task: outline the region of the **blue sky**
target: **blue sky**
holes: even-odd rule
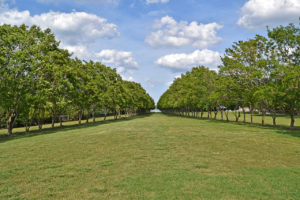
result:
[[[7,23],[17,25],[24,23],[28,25],[36,24],[44,28],[50,27],[61,42],[61,47],[69,50],[81,59],[99,61],[118,70],[124,79],[139,82],[156,101],[176,77],[196,66],[203,65],[215,70],[226,47],[230,47],[234,41],[249,39],[257,34],[266,34],[266,25],[273,26],[293,22],[298,24],[300,13],[300,0],[198,0],[83,0],[0,0],[0,24]]]

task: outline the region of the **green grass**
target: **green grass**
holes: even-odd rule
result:
[[[276,122],[277,126],[285,127],[289,127],[290,125],[290,120],[291,122],[290,116],[286,115],[288,116],[277,116],[276,118]],[[253,114],[253,123],[256,124],[261,124],[262,118],[262,116]],[[265,125],[273,126],[273,120],[271,116],[270,115],[266,115],[265,118]],[[295,116],[295,127],[299,127],[300,129],[300,117]],[[233,112],[230,112],[228,113],[229,121],[235,121],[235,117]],[[251,120],[251,116],[248,112],[246,115],[246,122],[249,123],[250,123]],[[243,122],[244,117],[242,111],[240,114],[239,122]],[[221,120],[221,116],[220,111],[217,115],[217,119],[220,120]],[[224,113],[223,115],[223,119],[226,120],[226,117]],[[207,113],[206,113],[202,116],[207,117]],[[214,117],[214,115],[212,112],[212,116]]]
[[[68,122],[63,122],[63,127],[67,127],[76,126],[78,125],[78,121],[66,121]],[[13,129],[13,134],[19,135],[17,134],[23,134],[25,131],[25,127],[18,127]],[[51,124],[45,124],[42,126],[42,130],[49,129],[51,128]],[[3,135],[7,135],[7,129],[0,129],[0,136]],[[96,118],[96,120],[97,123],[105,121],[103,117],[100,117]],[[30,129],[30,131],[38,131],[38,126],[31,126]],[[115,118],[112,116],[107,116],[106,120],[112,120]],[[60,123],[55,123],[55,128],[61,128],[60,125]],[[86,121],[87,120],[82,120],[82,125],[85,125]],[[90,117],[89,122],[90,123],[92,123],[92,119]]]
[[[239,125],[232,123],[219,123],[212,120],[202,120],[157,114],[151,114],[133,118],[103,123],[88,126],[73,127],[34,134],[0,139],[0,199],[170,199],[300,199],[300,133],[296,131],[284,130],[246,125]]]

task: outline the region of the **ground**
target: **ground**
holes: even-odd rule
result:
[[[66,128],[23,136],[4,138],[0,138],[0,199],[300,199],[300,132],[268,127],[245,125],[208,120],[202,120],[157,114],[153,114],[117,121],[101,122],[94,125]]]

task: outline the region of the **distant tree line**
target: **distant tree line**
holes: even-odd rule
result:
[[[248,107],[251,117],[251,123],[253,123],[253,111],[259,111],[262,116],[262,125],[264,125],[264,120],[266,113],[270,113],[273,119],[273,125],[276,126],[276,116],[280,113],[284,113],[290,115],[290,127],[294,127],[295,117],[296,113],[300,111],[300,29],[292,23],[287,26],[281,26],[271,29],[267,28],[267,37],[257,35],[253,38],[246,41],[239,41],[234,43],[231,48],[227,48],[223,57],[221,57],[222,63],[218,72],[209,69],[202,66],[194,68],[189,72],[176,79],[167,91],[159,99],[157,107],[164,112],[180,115],[186,115],[203,118],[203,112],[208,112],[208,118],[216,118],[217,114],[221,111],[221,117],[228,121],[228,108],[233,111],[236,121],[238,121],[241,115],[238,109],[240,106],[244,115],[243,120],[246,123],[246,113],[245,108]]]
[[[95,123],[95,112],[101,112],[105,117],[109,114],[117,118],[121,116],[121,114],[129,116],[138,113],[143,113],[148,112],[155,107],[154,101],[146,92],[140,84],[123,80],[116,70],[106,66],[98,62],[88,61],[82,61],[77,58],[73,59],[67,50],[59,48],[59,43],[50,29],[42,30],[37,26],[28,27],[24,25],[19,26],[3,25],[0,28],[0,122],[6,124],[8,130],[8,134],[12,134],[12,131],[17,122],[25,126],[27,132],[32,124],[37,124],[41,130],[45,120],[51,119],[53,128],[55,122],[61,120],[60,115],[76,115],[80,125],[84,112],[87,124],[90,116]]]

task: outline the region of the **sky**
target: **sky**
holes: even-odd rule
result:
[[[175,78],[197,66],[203,65],[217,71],[217,66],[221,64],[220,58],[224,53],[226,48],[230,48],[235,41],[251,39],[257,34],[266,35],[266,26],[273,27],[290,23],[299,23],[300,11],[300,0],[172,0],[0,0],[0,25],[5,24],[19,25],[24,24],[30,26],[35,24],[43,29],[50,28],[55,35],[57,40],[61,41],[60,47],[69,50],[74,56],[86,61],[94,60],[116,69],[118,73],[122,75],[123,79],[140,83],[154,99],[157,103],[159,98],[168,88]]]

